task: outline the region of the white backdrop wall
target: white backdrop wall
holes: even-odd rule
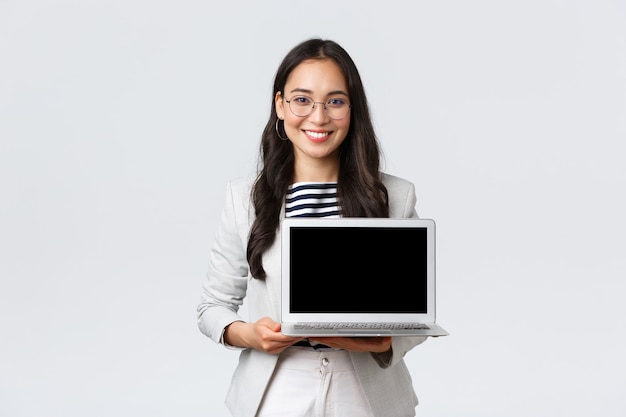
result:
[[[416,183],[419,215],[438,221],[438,319],[452,335],[428,341],[406,356],[420,401],[418,416],[492,417],[625,416],[625,292],[626,180],[626,3],[617,0],[543,1],[259,1],[0,0],[0,416],[228,416],[223,401],[238,354],[215,346],[196,329],[195,310],[228,179],[254,171],[260,134],[270,108],[272,76],[283,56],[295,44],[313,35],[335,39],[350,52],[362,73],[388,171]]]

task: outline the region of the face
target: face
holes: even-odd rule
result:
[[[319,60],[305,60],[293,70],[288,78],[283,91],[278,93],[275,98],[276,109],[278,117],[284,121],[284,128],[287,135],[294,147],[296,165],[301,164],[315,164],[324,163],[335,164],[338,168],[339,158],[339,147],[346,137],[350,126],[350,111],[342,118],[337,120],[329,118],[322,103],[328,103],[330,99],[333,103],[343,101],[349,103],[349,98],[346,80],[337,64],[329,59]],[[306,96],[316,102],[315,107],[311,113],[303,117],[297,116],[290,109],[288,102],[297,96]]]

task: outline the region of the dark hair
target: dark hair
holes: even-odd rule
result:
[[[281,140],[276,131],[277,116],[274,98],[277,92],[282,92],[289,76],[294,69],[304,61],[314,59],[331,59],[338,65],[346,80],[351,104],[351,122],[346,138],[340,146],[340,164],[337,189],[339,207],[343,217],[389,217],[388,192],[381,181],[379,169],[381,154],[370,116],[367,99],[357,67],[347,52],[334,41],[315,38],[304,41],[296,46],[285,56],[276,73],[273,89],[270,117],[263,131],[260,149],[260,169],[252,189],[251,196],[256,216],[250,232],[247,249],[247,258],[252,276],[259,279],[265,279],[265,271],[262,264],[262,255],[274,242],[280,221],[280,215],[288,188],[293,179],[294,169],[294,154],[292,142],[285,140]]]

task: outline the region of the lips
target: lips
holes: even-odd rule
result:
[[[322,142],[326,140],[331,136],[329,135],[333,132],[327,131],[313,131],[305,130],[304,132],[311,141],[316,142]]]

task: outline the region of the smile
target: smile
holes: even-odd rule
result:
[[[305,133],[311,140],[316,141],[321,141],[325,140],[329,137],[331,132],[325,131],[327,132],[319,132],[304,130]]]

